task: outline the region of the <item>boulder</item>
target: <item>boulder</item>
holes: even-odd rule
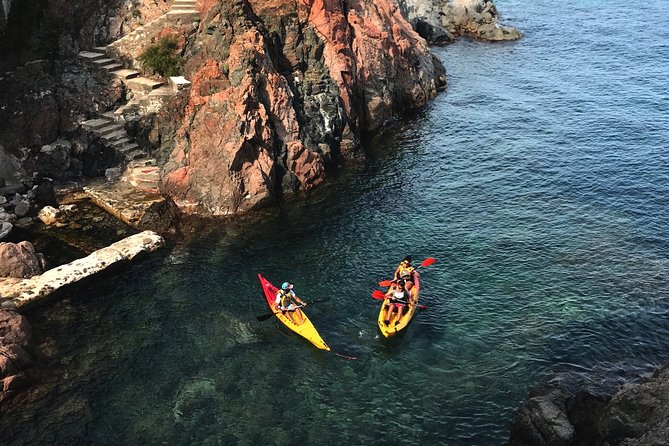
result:
[[[6,212],[4,209],[0,208],[0,222],[4,222],[13,223],[17,220],[16,215]]]
[[[621,377],[616,373],[591,372],[587,375],[578,374],[553,377],[549,382],[541,384],[532,389],[528,399],[517,413],[511,425],[509,446],[564,446],[607,445],[634,446],[665,445],[669,444],[669,395],[669,362],[650,377],[631,384],[632,376]],[[621,380],[628,383],[621,386]]]
[[[31,346],[32,336],[31,328],[25,317],[12,311],[0,310],[0,402],[4,401],[18,392],[24,389],[28,383],[24,370],[31,365],[33,361],[28,352]]]
[[[57,205],[57,201],[55,195],[53,184],[53,180],[44,178],[32,189],[35,193],[35,202],[39,205],[44,206],[49,205],[53,206]]]
[[[601,435],[609,444],[636,445],[669,445],[669,380],[669,362],[661,368],[655,371],[652,377],[639,383],[625,385],[611,400],[607,406],[602,410],[598,426]]]
[[[59,209],[57,209],[51,206],[45,206],[38,212],[37,217],[39,219],[46,225],[51,225],[55,224],[58,220],[60,213]]]
[[[30,209],[30,203],[28,200],[22,199],[16,205],[14,210],[14,214],[19,218],[23,217],[27,214]]]
[[[31,217],[22,217],[24,218],[17,219],[13,226],[23,229],[25,229],[33,225],[33,218]]]
[[[7,237],[12,230],[14,226],[10,223],[5,221],[0,221],[0,240],[1,240]]]
[[[34,248],[30,242],[23,241],[17,244],[11,243],[0,243],[0,277],[29,278],[42,273],[43,269],[42,263],[36,254]]]
[[[554,446],[569,446],[574,434],[574,428],[567,416],[566,400],[567,396],[562,390],[556,390],[544,395],[534,396],[527,401],[516,416],[511,427],[511,445]]]

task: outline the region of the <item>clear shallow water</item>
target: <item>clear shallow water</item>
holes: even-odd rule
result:
[[[659,0],[631,7],[622,1],[538,2],[497,1],[505,20],[526,32],[522,41],[495,45],[466,41],[438,50],[449,73],[449,89],[416,116],[381,136],[372,146],[371,164],[342,174],[305,200],[265,212],[261,222],[226,223],[215,231],[195,231],[193,241],[171,247],[113,277],[100,279],[73,296],[30,314],[38,341],[54,357],[42,366],[42,399],[0,421],[6,443],[96,444],[355,445],[397,444],[504,445],[511,417],[533,384],[558,372],[593,373],[616,378],[648,370],[669,357],[669,236],[669,98],[665,90],[669,67],[669,37]],[[404,336],[389,342],[379,339],[375,325],[378,303],[369,296],[375,285],[409,252],[419,261],[433,255],[439,262],[423,271],[423,303],[430,308],[417,314]],[[335,351],[360,357],[349,362],[317,350],[271,320],[260,323],[254,317],[267,312],[255,274],[260,272],[276,284],[290,278],[304,298],[332,300],[309,307],[309,316]]]

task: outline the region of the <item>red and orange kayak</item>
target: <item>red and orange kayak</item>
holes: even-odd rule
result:
[[[271,310],[275,312],[275,316],[286,326],[293,331],[306,339],[318,348],[325,350],[330,351],[330,347],[325,343],[317,331],[314,326],[301,309],[296,310],[293,312],[303,316],[303,322],[298,324],[289,317],[288,313],[284,314],[276,311],[275,301],[278,289],[268,281],[260,274],[258,274],[259,279],[268,304]]]

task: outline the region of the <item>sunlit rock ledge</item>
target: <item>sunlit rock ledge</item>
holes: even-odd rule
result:
[[[86,257],[79,259],[67,264],[48,270],[42,274],[27,279],[9,278],[0,278],[0,307],[20,309],[45,299],[57,290],[99,273],[118,263],[131,261],[141,254],[155,251],[164,245],[164,238],[152,231],[144,231],[144,232],[130,236],[94,252]]]

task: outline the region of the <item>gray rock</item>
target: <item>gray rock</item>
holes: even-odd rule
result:
[[[15,215],[7,212],[2,209],[0,209],[0,222],[6,222],[11,223],[15,222],[17,218],[16,217]]]
[[[11,232],[13,228],[12,224],[8,222],[0,222],[0,240],[4,239]]]
[[[17,228],[25,229],[29,227],[33,224],[33,219],[30,217],[25,217],[18,219],[14,224],[14,226],[19,227]]]
[[[14,214],[18,217],[23,217],[27,214],[30,209],[30,202],[26,200],[20,200],[16,205],[14,210]]]
[[[5,196],[4,195],[0,195],[0,205],[2,205],[8,202],[7,201],[7,200]]]
[[[541,395],[530,398],[521,409],[514,420],[511,432],[511,444],[515,446],[523,445],[544,446],[568,446],[574,435],[574,428],[568,418],[565,403],[566,395],[559,391],[554,391],[546,395]]]
[[[16,192],[13,197],[10,201],[9,204],[16,206],[23,198],[21,194],[17,192]]]

